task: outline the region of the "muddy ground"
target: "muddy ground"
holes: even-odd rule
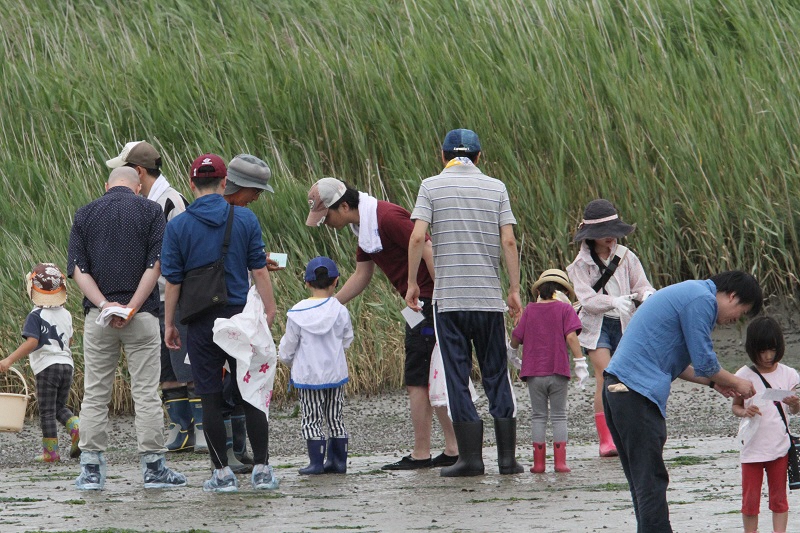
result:
[[[553,474],[550,456],[547,474],[530,474],[529,402],[522,382],[515,387],[519,403],[518,456],[527,472],[513,476],[498,475],[494,438],[485,398],[477,405],[486,425],[484,455],[487,475],[474,478],[440,478],[438,471],[382,472],[379,467],[408,453],[412,437],[405,396],[401,393],[349,398],[344,416],[351,438],[348,474],[300,477],[296,470],[307,463],[298,419],[293,405],[271,410],[270,461],[277,469],[282,484],[276,492],[252,492],[248,477],[240,475],[241,491],[232,495],[205,494],[200,486],[210,473],[207,455],[185,454],[170,456],[170,465],[188,475],[189,487],[169,491],[142,489],[131,418],[113,419],[107,488],[98,494],[75,491],[73,482],[78,470],[77,460],[64,460],[55,466],[33,463],[40,436],[37,420],[30,420],[21,434],[0,434],[0,456],[4,478],[0,486],[0,532],[104,530],[109,527],[135,531],[273,531],[277,532],[346,531],[524,531],[538,529],[549,532],[636,531],[626,480],[616,458],[598,458],[591,407],[592,390],[570,389],[570,442],[567,455],[573,473]],[[738,450],[733,438],[738,421],[730,414],[729,402],[709,389],[678,381],[674,386],[668,409],[669,440],[665,452],[671,477],[669,497],[673,526],[676,532],[741,530]],[[727,369],[735,370],[747,361],[741,346],[742,331],[726,328],[715,333],[717,350]],[[787,363],[798,368],[799,335],[788,335]],[[437,425],[434,432],[434,453],[438,453],[443,440]],[[791,494],[790,506],[800,505],[797,494]],[[800,530],[797,522],[790,519],[790,530]],[[767,511],[762,526],[770,525]]]

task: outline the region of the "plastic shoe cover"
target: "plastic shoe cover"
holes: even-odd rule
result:
[[[81,455],[81,473],[75,481],[76,488],[80,490],[103,490],[106,477],[106,462],[102,452],[83,452]]]
[[[253,488],[259,490],[273,490],[279,488],[279,479],[274,475],[274,471],[272,465],[263,464],[254,466],[251,478]]]
[[[230,468],[226,466],[222,469],[215,469],[210,479],[204,482],[203,489],[206,492],[233,492],[238,491],[238,480]]]
[[[164,456],[160,454],[146,454],[141,457],[141,462],[143,474],[144,487],[148,489],[155,488],[170,488],[186,486],[187,483],[186,476],[171,469],[166,466]]]

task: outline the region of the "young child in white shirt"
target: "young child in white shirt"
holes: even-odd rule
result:
[[[287,313],[286,331],[279,344],[279,359],[291,368],[291,384],[299,390],[302,413],[302,433],[307,442],[310,464],[299,470],[300,474],[346,473],[348,436],[342,419],[344,401],[343,386],[348,380],[348,370],[344,350],[349,347],[353,339],[353,331],[348,310],[333,296],[338,282],[339,274],[336,264],[329,257],[316,257],[307,264],[305,275],[305,282],[311,293],[311,297],[296,304]],[[327,443],[322,425],[323,419],[327,420],[329,435]]]
[[[758,317],[748,325],[745,349],[753,365],[743,367],[736,372],[736,376],[752,381],[757,394],[746,400],[740,397],[733,398],[733,414],[743,419],[742,424],[747,419],[757,420],[758,430],[743,442],[740,458],[742,469],[742,514],[745,533],[757,532],[758,528],[758,518],[764,470],[766,471],[769,491],[769,508],[772,512],[773,532],[785,533],[788,522],[787,478],[788,453],[790,442],[784,417],[800,412],[800,400],[793,391],[800,381],[797,371],[780,363],[785,351],[785,341],[779,324],[771,317]],[[764,381],[772,388],[786,390],[786,396],[780,401],[771,402],[758,399],[767,388]]]
[[[15,351],[0,361],[0,372],[7,372],[13,363],[29,355],[31,368],[36,378],[37,403],[39,408],[42,433],[42,455],[35,460],[50,463],[59,461],[57,422],[63,424],[70,434],[71,441],[70,458],[80,457],[79,440],[79,420],[66,405],[73,379],[73,361],[70,348],[73,332],[71,314],[63,307],[67,296],[65,278],[57,266],[51,263],[38,263],[26,277],[26,293],[36,307],[28,314],[22,329],[22,336],[25,340]]]

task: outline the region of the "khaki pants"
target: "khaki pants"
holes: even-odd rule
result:
[[[131,379],[131,391],[135,409],[135,424],[139,454],[152,453],[164,453],[164,417],[158,390],[160,367],[160,333],[158,317],[145,312],[136,315],[127,326],[121,329],[98,326],[95,321],[100,313],[97,309],[92,309],[86,317],[84,331],[84,396],[81,408],[80,450],[91,452],[104,452],[108,445],[108,410],[121,351],[124,346],[128,369]]]

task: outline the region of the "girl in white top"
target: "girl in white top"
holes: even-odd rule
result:
[[[580,243],[580,250],[575,260],[566,269],[573,283],[576,296],[581,306],[579,317],[582,323],[582,330],[578,338],[582,347],[586,350],[594,369],[596,384],[594,403],[595,423],[599,439],[599,454],[604,457],[618,455],[606,424],[602,401],[603,374],[635,309],[634,300],[642,302],[655,292],[647,277],[637,256],[616,241],[634,232],[635,227],[622,221],[612,203],[604,199],[596,199],[587,204],[581,224],[573,240]],[[605,270],[610,268],[614,271],[601,288],[597,286]]]
[[[733,414],[744,419],[758,417],[758,430],[744,441],[740,456],[742,467],[742,514],[745,533],[756,532],[758,528],[758,517],[763,475],[766,470],[769,490],[769,507],[772,512],[773,532],[785,532],[788,524],[787,473],[788,451],[790,443],[786,427],[778,409],[783,409],[785,417],[800,412],[800,399],[792,391],[800,382],[797,370],[779,363],[784,354],[785,344],[781,328],[775,320],[769,317],[758,317],[748,325],[745,347],[753,366],[744,366],[736,372],[736,376],[752,381],[757,394],[746,400],[740,397],[733,400]],[[762,377],[770,384],[771,388],[785,390],[787,396],[780,402],[764,401],[761,397],[766,389]]]

